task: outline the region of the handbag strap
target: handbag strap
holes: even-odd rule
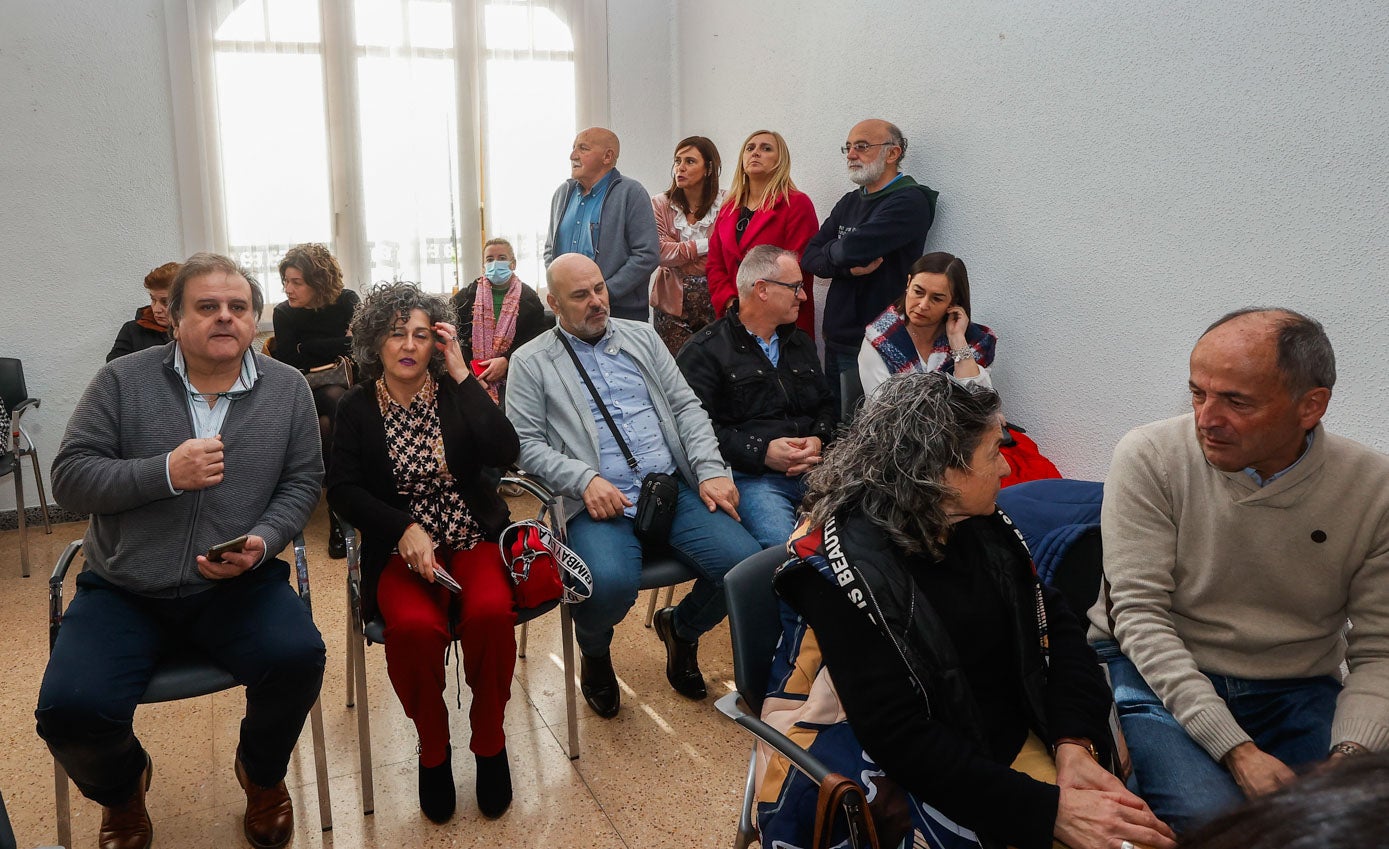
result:
[[[627,445],[603,401],[572,346],[560,328],[556,327],[553,332],[559,338],[572,360],[578,372],[588,389],[609,429],[612,433],[630,469],[635,473],[640,471],[638,462]]]
[[[836,773],[830,773],[819,787],[812,843],[813,849],[826,849],[830,844],[834,827],[840,812],[844,814],[848,828],[849,846],[855,849],[878,849],[879,845],[875,826],[868,808],[866,797],[858,784],[846,776]]]

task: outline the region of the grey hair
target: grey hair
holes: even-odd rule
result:
[[[885,122],[889,140],[892,144],[898,146],[900,150],[898,166],[904,161],[908,143],[906,138],[898,127],[894,124],[890,122]]]
[[[1308,391],[1317,388],[1333,389],[1336,381],[1336,368],[1334,351],[1322,324],[1315,319],[1290,309],[1279,307],[1246,307],[1226,314],[1208,327],[1202,337],[1224,324],[1242,316],[1254,314],[1269,314],[1276,322],[1276,362],[1285,386],[1294,398],[1299,398]]]
[[[898,547],[907,552],[940,554],[940,543],[951,527],[945,504],[959,493],[945,481],[946,469],[968,470],[976,448],[991,429],[1001,427],[1000,398],[992,389],[963,384],[940,372],[896,375],[885,382],[831,447],[820,465],[808,472],[804,507],[813,526],[821,525],[848,508],[858,509]]]
[[[777,264],[782,257],[790,257],[799,267],[799,258],[796,252],[773,245],[765,244],[752,247],[744,257],[739,266],[736,277],[738,293],[740,297],[750,297],[757,279],[770,279],[777,271]]]
[[[371,379],[379,378],[383,371],[380,356],[380,350],[391,330],[402,321],[407,321],[415,309],[425,312],[431,325],[438,322],[456,323],[456,313],[450,302],[441,296],[423,292],[416,283],[404,281],[376,283],[355,309],[350,323],[353,357],[364,378]],[[442,351],[432,348],[429,366],[430,371],[437,379],[445,373],[445,360]]]
[[[252,308],[258,322],[263,311],[264,295],[254,274],[231,258],[223,255],[209,252],[198,252],[191,256],[183,263],[170,286],[168,309],[171,325],[177,326],[182,316],[184,295],[187,284],[193,279],[218,272],[242,277],[249,285],[251,292]]]

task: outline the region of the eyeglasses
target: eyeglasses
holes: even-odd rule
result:
[[[800,292],[804,286],[803,282],[789,283],[779,281],[765,278],[759,278],[760,281],[766,283],[778,286],[787,289],[794,295]]]
[[[891,141],[880,143],[869,143],[860,141],[852,144],[848,144],[841,146],[841,153],[847,155],[851,150],[861,155],[865,153],[870,149],[874,147],[885,146],[895,146],[898,142]]]

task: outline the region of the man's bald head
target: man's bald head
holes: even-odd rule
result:
[[[1210,325],[1202,335],[1202,340],[1224,326],[1230,334],[1249,337],[1261,335],[1272,348],[1273,358],[1281,378],[1290,393],[1296,397],[1314,388],[1334,389],[1336,372],[1334,351],[1322,325],[1315,319],[1286,308],[1248,307],[1228,313]]]
[[[606,330],[609,313],[609,295],[600,269],[593,260],[582,254],[571,253],[558,256],[547,268],[548,302],[563,329],[582,339],[591,340],[601,337]]]
[[[571,153],[571,176],[580,183],[585,192],[590,191],[594,185],[615,167],[620,153],[620,144],[616,134],[606,128],[592,127],[582,131],[576,136]]]

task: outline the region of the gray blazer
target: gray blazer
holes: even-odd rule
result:
[[[519,466],[565,497],[566,516],[583,509],[582,493],[599,471],[600,461],[598,429],[607,425],[590,413],[588,392],[560,339],[551,330],[525,344],[512,357],[508,373],[507,416],[521,439]],[[644,377],[666,441],[681,476],[692,489],[706,479],[732,476],[722,457],[710,420],[654,329],[648,323],[610,318],[613,334],[607,344],[613,344],[632,357]]]
[[[612,316],[641,321],[648,321],[650,280],[659,263],[659,246],[654,214],[648,193],[638,181],[624,177],[614,168],[612,182],[604,199],[600,217],[595,259],[609,290]],[[553,260],[558,228],[571,194],[578,186],[577,180],[569,179],[559,186],[552,199],[552,209],[543,256],[547,265]]]

